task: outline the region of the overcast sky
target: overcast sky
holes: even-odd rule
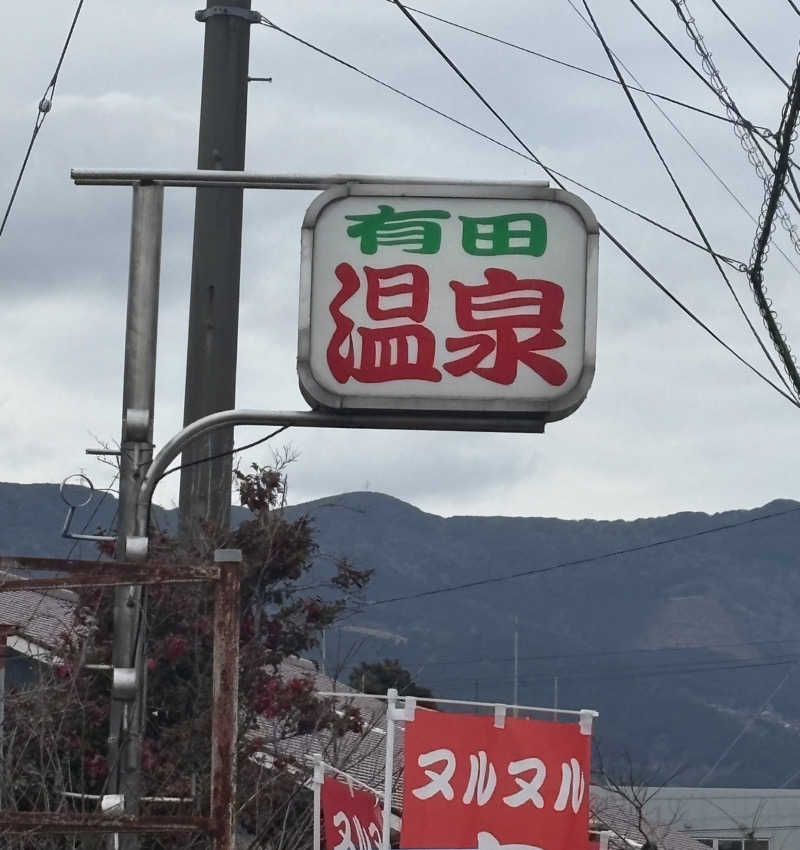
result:
[[[388,493],[434,513],[619,518],[750,507],[778,498],[800,498],[800,461],[796,449],[799,412],[686,317],[607,241],[601,237],[596,376],[587,400],[571,418],[549,425],[544,435],[321,431],[290,430],[279,439],[299,453],[290,478],[292,502],[363,488]],[[1,342],[0,479],[19,482],[55,482],[80,469],[105,487],[109,469],[84,455],[84,448],[119,439],[131,192],[127,188],[74,187],[69,168],[191,169],[196,161],[203,26],[193,20],[196,4],[174,0],[86,0],[58,82],[53,108],[40,132],[0,247]],[[274,81],[250,84],[247,168],[259,173],[356,173],[461,179],[540,180],[540,168],[379,87],[265,26],[252,27],[250,72]],[[421,22],[541,158],[554,168],[696,240],[697,234],[619,87],[422,17]],[[250,191],[245,203],[237,407],[305,410],[295,366],[301,221],[314,193]],[[382,0],[274,0],[257,8],[281,26],[515,148],[516,143],[445,65],[394,5]],[[730,124],[667,104],[662,107],[707,165],[644,96],[636,96],[650,127],[717,252],[748,261],[764,190]],[[0,147],[0,200],[4,208],[31,133],[38,103],[56,64],[76,4],[62,0],[8,4],[0,37],[3,143]],[[583,190],[570,186],[659,279],[744,357],[765,372],[771,371],[709,256]],[[599,73],[612,73],[598,41],[566,0],[474,2],[470,0],[416,0],[419,8]],[[161,445],[180,428],[182,419],[193,211],[192,190],[166,190],[155,439]],[[723,108],[625,1],[593,0],[592,8],[612,47],[644,86],[720,114]],[[707,0],[691,0],[690,7],[734,99],[751,122],[776,129],[787,92]],[[787,80],[794,70],[800,19],[786,0],[727,0],[728,12]],[[799,257],[779,225],[765,271],[769,292],[790,343],[800,349]],[[643,4],[682,51],[697,58],[670,1],[644,0]],[[731,284],[766,339],[744,275],[731,270]],[[177,476],[170,476],[156,491],[156,501],[169,506],[177,499]],[[236,442],[255,440],[265,429],[239,428]],[[269,458],[264,446],[240,462]]]

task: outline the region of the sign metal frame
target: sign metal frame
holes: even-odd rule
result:
[[[556,421],[570,415],[585,399],[594,377],[596,344],[599,226],[592,210],[582,199],[569,192],[537,183],[494,184],[466,183],[390,183],[378,181],[354,181],[331,186],[310,204],[302,225],[297,367],[301,392],[312,408],[345,412],[368,411],[412,412],[423,419],[427,415],[479,418],[509,414],[509,431],[515,430],[513,420],[523,413],[541,417],[544,422]],[[411,396],[403,398],[359,394],[358,390],[343,388],[342,393],[335,393],[322,386],[314,375],[311,364],[312,276],[316,223],[325,209],[338,200],[352,196],[368,198],[374,197],[548,201],[568,206],[578,214],[586,228],[585,285],[583,364],[577,382],[565,393],[549,399],[477,399],[473,397],[452,397],[439,399],[434,408],[429,397]]]

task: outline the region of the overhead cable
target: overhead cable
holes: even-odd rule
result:
[[[765,131],[745,118],[735,102],[716,67],[692,16],[684,0],[671,0],[692,41],[706,74],[695,66],[642,8],[636,0],[628,0],[633,7],[670,49],[704,86],[708,88],[723,105],[729,117],[740,119],[734,123],[734,129],[751,162],[757,171],[763,170],[763,161],[769,162],[758,139],[767,140],[775,134],[771,131]],[[569,4],[574,6],[572,0],[568,0]]]
[[[632,253],[603,225],[599,223],[599,230],[653,283],[687,315],[708,333],[732,355],[774,389],[794,406],[800,407],[800,403],[783,389],[747,361],[725,342],[662,284]],[[521,146],[531,155],[536,163],[553,179],[555,183],[563,188],[563,184],[557,178],[552,170],[548,168],[519,135],[464,74],[415,18],[407,11],[401,0],[392,0],[396,5],[448,65]]]
[[[742,30],[725,10],[717,0],[712,0],[713,4],[726,20],[772,73],[782,82],[788,90],[789,84],[785,79],[769,61]]]
[[[634,8],[668,47],[705,87],[709,89],[724,106],[729,117],[739,119],[733,123],[746,130],[756,132],[764,138],[772,135],[771,131],[764,132],[764,128],[758,128],[743,116],[730,95],[715,66],[710,65],[709,75],[710,79],[692,63],[643,9],[636,0],[628,0]],[[685,5],[684,0],[671,0],[685,26],[690,26],[694,28],[698,37],[702,42],[702,37],[696,29],[694,20],[687,8],[685,16],[680,6]],[[697,47],[693,34],[692,39],[705,69],[706,65],[706,55],[710,56],[707,50],[700,51]]]
[[[518,661],[560,661],[564,660],[647,654],[688,653],[699,650],[710,651],[750,648],[762,646],[777,646],[800,643],[800,638],[793,639],[781,639],[703,644],[691,644],[683,646],[662,646],[642,648],[633,648],[610,650],[589,650],[543,655],[517,655]],[[428,666],[472,665],[490,663],[502,663],[514,661],[515,655],[489,656],[456,659],[450,658],[435,660],[428,657],[423,659],[403,660],[407,664],[424,664]]]
[[[38,104],[34,128],[20,168],[0,226],[0,236],[2,236],[32,151],[35,141],[44,122],[52,107],[52,103],[59,74],[82,8],[84,0],[79,0],[65,41],[56,65],[55,71]]]
[[[634,210],[619,203],[597,191],[545,165],[519,137],[515,136],[528,153],[523,153],[469,125],[385,82],[341,58],[281,27],[263,15],[260,23],[276,31],[385,88],[491,142],[514,154],[534,163],[544,170],[556,184],[564,188],[560,178],[604,199],[652,224],[662,230],[704,251],[705,247]],[[794,406],[800,406],[794,398],[749,362],[727,343],[676,296],[606,228],[601,223],[598,228],[632,264],[688,317],[707,333],[732,356]],[[739,271],[745,271],[746,267],[738,261],[715,252],[716,257]],[[506,126],[499,114],[498,119]]]
[[[388,90],[491,143],[529,162],[539,165],[538,159],[505,143],[498,139],[367,72],[361,68],[281,27],[265,18],[262,22],[266,26]],[[709,252],[707,247],[670,227],[582,182],[553,168],[548,168],[550,173],[636,217],[672,236],[704,252]],[[740,272],[746,272],[746,264],[741,261],[713,251],[714,255],[733,269]],[[800,269],[796,269],[800,275]]]
[[[704,775],[698,783],[698,787],[702,787],[717,769],[722,762],[729,754],[752,725],[755,720],[761,715],[780,690],[781,690],[796,667],[797,661],[784,675],[778,684],[770,693],[756,712],[751,715],[738,733],[723,750],[720,755],[711,767]]]
[[[632,91],[643,91],[648,97],[653,105],[679,136],[708,171],[737,205],[754,224],[758,223],[757,219],[750,211],[744,203],[660,105],[642,88],[641,83],[632,71],[622,60],[617,53],[612,51],[614,57],[634,81],[638,84],[639,88],[628,85]],[[590,22],[572,0],[568,0],[569,5],[578,17],[591,32],[597,36]],[[775,144],[772,140],[772,131],[765,128],[755,127],[763,141],[771,147],[776,148]],[[776,246],[781,255],[796,273],[800,274],[800,269],[791,258],[780,246]],[[751,126],[749,122],[733,118],[730,122],[744,127]]]
[[[769,129],[752,125],[741,118],[720,115],[684,102],[646,89],[630,70],[616,57],[638,85],[629,85],[630,89],[646,95],[710,173],[750,219],[756,224],[756,219],[736,194],[654,99],[660,99],[732,124],[753,126],[769,144],[772,133]],[[429,18],[520,51],[554,63],[618,85],[619,80],[555,58],[464,25],[411,6],[405,5],[408,9]],[[779,251],[796,272],[800,275],[800,270],[786,253],[779,247]],[[571,0],[570,5],[579,17],[591,28],[589,24]],[[622,205],[617,205],[648,221],[653,222],[635,211],[630,210]],[[591,189],[587,190],[603,198],[604,196]],[[564,177],[570,182],[581,185],[568,177]],[[686,241],[686,237],[678,236]],[[698,244],[688,240],[692,244]]]
[[[620,71],[616,60],[592,12],[587,0],[581,0],[604,50],[642,129],[661,163],[704,244],[710,249],[710,244],[702,226],[690,203],[671,170],[626,83]],[[785,386],[789,389],[779,368],[773,359],[746,312],[719,260],[712,257],[716,266],[747,325],[773,369]],[[796,395],[800,396],[800,378],[796,379],[796,372],[792,373],[787,367]],[[770,337],[775,339],[770,327]],[[783,353],[779,351],[783,361]]]
[[[707,77],[697,70],[669,40],[639,7],[635,0],[629,0],[689,67],[716,93],[729,115],[742,115],[723,80],[717,68],[685,0],[672,0],[673,5],[697,53],[701,58]],[[770,179],[764,167],[765,162],[774,175],[774,169],[754,132],[743,126],[735,126],[734,130],[752,165],[766,187]],[[800,234],[780,201],[777,206],[777,214],[796,252],[800,254]],[[795,200],[787,194],[791,203],[800,213],[800,208]]]
[[[737,117],[742,120],[734,123],[734,132],[756,172],[764,184],[768,181],[764,165],[771,169],[772,165],[763,147],[763,142],[773,146],[771,138],[774,134],[770,131],[765,132],[744,117],[730,94],[719,73],[688,9],[685,15],[680,6],[685,4],[684,0],[671,0],[693,41],[697,53],[701,56],[703,68],[708,71],[708,78],[690,61],[647,14],[635,0],[628,0],[631,4],[670,49],[686,66],[717,98],[723,105],[729,117]],[[795,251],[800,253],[800,237],[796,234],[796,229],[781,205],[782,223],[787,231]],[[800,203],[787,193],[787,197],[796,211],[800,214]],[[788,260],[785,253],[779,248],[781,254]],[[567,0],[574,9],[573,0]]]
[[[524,673],[519,677],[519,684],[530,685],[535,682],[556,677],[560,680],[587,679],[620,679],[658,677],[670,675],[679,676],[701,673],[714,673],[745,669],[760,669],[791,665],[792,669],[800,662],[800,657],[793,655],[773,659],[745,661],[732,660],[690,664],[662,665],[651,665],[639,667],[626,667],[599,669],[592,667],[574,671],[560,670],[556,672]],[[472,677],[473,681],[484,682],[509,681],[510,675],[496,676]],[[437,682],[452,681],[464,681],[466,677],[462,674],[458,676],[437,677]]]
[[[554,57],[473,28],[453,20],[445,18],[406,4],[406,8],[418,14],[472,34],[561,66],[613,84],[618,85],[618,80],[608,76]],[[739,119],[734,119],[665,95],[642,88],[636,87],[630,87],[634,90],[649,96],[727,123],[739,123]],[[767,128],[759,128],[768,132]]]
[[[789,509],[712,527],[698,531],[614,550],[604,553],[528,569],[504,575],[490,577],[462,583],[446,585],[429,590],[366,602],[367,609],[386,604],[423,598],[468,589],[506,582],[530,576],[544,574],[613,559],[621,556],[654,549],[738,528],[744,527],[768,520],[800,512],[800,506]]]
[[[723,105],[729,117],[739,117],[740,121],[734,123],[734,131],[750,162],[763,182],[768,182],[765,167],[772,169],[772,165],[762,145],[765,142],[774,148],[771,131],[767,132],[745,119],[724,82],[717,68],[685,0],[671,0],[675,9],[701,60],[703,71],[699,70],[680,50],[647,14],[635,0],[628,0],[655,32],[681,61],[717,98]],[[795,227],[781,205],[780,210],[782,223],[788,234],[795,250],[800,254],[800,238]],[[787,192],[786,196],[796,211],[800,214],[800,203]],[[567,0],[574,7],[573,0]]]
[[[208,456],[196,459],[173,467],[165,471],[159,478],[157,483],[168,475],[187,468],[210,462],[223,457],[231,456],[235,454],[249,449],[264,443],[283,432],[291,426],[283,425],[263,437],[244,445],[234,447],[231,449]]]

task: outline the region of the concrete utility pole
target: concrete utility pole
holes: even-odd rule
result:
[[[236,375],[243,190],[230,188],[197,188],[196,201],[184,412],[184,426],[212,412],[234,408]],[[207,8],[195,15],[205,26],[204,55],[198,153],[198,169],[244,170],[245,156],[250,26],[261,18],[251,10],[251,0],[228,0],[224,6],[208,0]],[[179,502],[182,532],[191,533],[204,518],[226,528],[230,519],[232,457],[228,456],[182,469]],[[233,428],[217,430],[197,440],[183,452],[182,460],[184,464],[227,452],[233,447]]]

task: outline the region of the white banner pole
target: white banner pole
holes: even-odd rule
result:
[[[397,688],[390,688],[387,692],[386,726],[385,745],[385,767],[383,813],[382,850],[390,850],[390,836],[393,775],[394,743],[394,719],[398,694]]]
[[[324,766],[320,756],[316,756],[314,764],[313,781],[313,850],[321,850],[321,788],[324,781]]]

